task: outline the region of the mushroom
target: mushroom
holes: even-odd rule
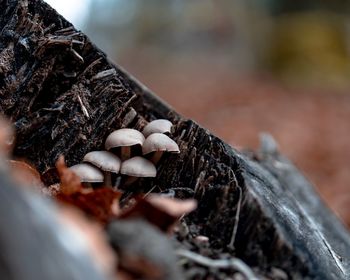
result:
[[[159,161],[162,156],[164,152],[176,153],[180,153],[179,147],[178,146],[175,141],[174,141],[170,138],[164,134],[160,133],[153,133],[147,137],[142,147],[143,155],[147,155],[153,152],[154,152],[153,156],[151,157],[151,161],[155,164]]]
[[[127,128],[123,128],[112,132],[107,138],[105,144],[106,151],[107,150],[111,150],[111,149],[120,147],[121,149],[120,155],[122,160],[123,161],[130,158],[131,156],[131,147],[134,146],[138,146],[142,147],[143,143],[145,140],[145,138],[142,133],[134,129]]]
[[[136,181],[138,177],[156,177],[156,172],[157,174],[156,168],[152,162],[142,157],[138,156],[131,158],[123,162],[122,163],[120,173],[128,176],[128,178],[125,183],[125,185],[129,185]]]
[[[121,161],[118,156],[117,156],[110,152],[106,151],[93,151],[86,154],[83,159],[83,162],[87,162],[92,164],[96,166],[104,172],[104,185],[107,186],[112,187],[112,182],[111,173],[119,174],[121,163]]]
[[[98,183],[99,184],[103,182],[104,178],[103,174],[99,169],[88,163],[81,163],[76,165],[69,167],[69,169],[79,176],[82,183],[86,183],[84,185],[88,187],[92,187],[94,183]]]
[[[169,120],[163,119],[160,119],[152,121],[145,126],[142,132],[145,137],[147,137],[152,134],[155,133],[163,133],[170,132],[173,125]]]

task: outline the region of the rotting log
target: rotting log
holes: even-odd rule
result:
[[[29,159],[42,173],[53,167],[60,153],[65,155],[69,165],[79,163],[84,155],[91,150],[102,149],[104,140],[111,131],[123,127],[141,129],[147,121],[159,118],[167,118],[175,123],[171,136],[179,145],[182,153],[165,157],[161,160],[155,180],[140,180],[134,190],[146,192],[151,189],[164,192],[171,189],[179,197],[195,197],[199,202],[199,209],[185,219],[190,231],[195,228],[198,233],[208,236],[210,240],[211,258],[233,255],[241,259],[253,269],[256,274],[271,279],[280,279],[281,274],[272,273],[278,269],[291,279],[350,279],[350,236],[346,229],[324,205],[312,187],[292,164],[275,150],[263,148],[260,152],[244,154],[237,151],[190,120],[185,119],[122,69],[114,64],[86,37],[41,0],[0,0],[0,110],[14,122],[17,134],[15,146],[15,156]],[[193,244],[193,233],[184,238],[178,237],[183,244]],[[53,178],[44,174],[46,183],[52,183]]]

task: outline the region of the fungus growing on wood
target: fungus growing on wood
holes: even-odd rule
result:
[[[143,177],[156,177],[157,172],[156,168],[152,162],[142,157],[138,156],[131,158],[123,162],[122,163],[120,173],[128,176],[128,178],[125,183],[125,185],[129,185],[135,182],[138,178]]]
[[[106,151],[93,151],[88,153],[84,156],[83,161],[86,162],[90,163],[96,166],[104,172],[104,185],[110,187],[112,187],[112,179],[111,177],[112,173],[118,174],[120,170],[121,162],[120,158],[114,154],[110,152]]]
[[[69,167],[69,169],[73,171],[75,174],[79,176],[82,183],[87,187],[93,187],[93,184],[99,184],[103,183],[104,179],[103,173],[97,168],[90,164],[86,163],[82,163]]]
[[[145,139],[145,138],[142,133],[134,129],[127,128],[123,128],[112,132],[107,138],[105,144],[105,146],[106,150],[110,150],[114,148],[119,148],[120,146],[120,156],[122,161],[129,159],[131,157],[132,147],[136,148],[137,147],[141,148]]]
[[[142,132],[145,137],[147,137],[152,134],[155,133],[166,133],[171,131],[171,127],[174,125],[168,120],[164,119],[159,119],[150,122],[145,126]]]
[[[178,146],[175,141],[174,141],[170,138],[164,134],[160,133],[153,133],[147,137],[143,145],[142,149],[143,155],[148,155],[152,153],[154,154],[151,157],[151,161],[155,164],[159,161],[162,156],[164,152],[176,153],[180,153],[179,147]]]

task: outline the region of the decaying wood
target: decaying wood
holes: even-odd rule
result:
[[[159,192],[174,191],[177,197],[195,197],[199,202],[198,210],[186,218],[190,234],[185,237],[178,237],[183,244],[193,244],[194,234],[209,236],[211,252],[210,258],[218,258],[222,255],[240,258],[258,275],[273,279],[280,279],[272,272],[280,268],[290,279],[350,279],[350,236],[346,229],[324,205],[311,186],[297,170],[270,145],[263,145],[261,152],[243,155],[192,121],[182,117],[121,68],[111,63],[99,49],[82,33],[76,30],[44,2],[37,0],[0,0],[1,11],[0,16],[0,110],[15,123],[17,135],[15,150],[15,156],[28,158],[42,173],[52,167],[60,154],[64,154],[70,165],[78,163],[88,151],[103,148],[103,141],[111,131],[123,127],[142,129],[146,122],[158,118],[167,118],[175,123],[171,136],[178,144],[182,153],[163,157],[159,165],[157,178],[150,180],[140,180],[134,190],[145,192],[152,190]],[[52,183],[54,177],[46,176],[46,183]],[[198,232],[191,232],[192,228],[196,228]]]

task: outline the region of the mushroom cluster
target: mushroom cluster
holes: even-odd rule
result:
[[[122,178],[124,178],[123,184],[128,185],[133,184],[139,177],[156,177],[157,172],[155,164],[159,162],[164,153],[180,153],[177,143],[165,134],[171,133],[172,122],[164,119],[158,119],[147,124],[141,132],[137,130],[128,128],[124,128],[113,131],[107,138],[105,142],[105,151],[93,151],[86,154],[83,159],[82,163],[70,167],[80,178],[82,183],[88,187],[92,187],[103,184],[106,186],[117,187],[119,186]]]

